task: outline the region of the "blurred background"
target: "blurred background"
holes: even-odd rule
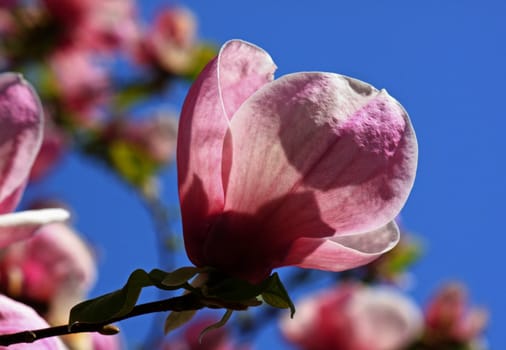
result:
[[[33,178],[22,202],[25,206],[42,198],[58,199],[73,210],[73,226],[90,243],[98,264],[98,280],[88,296],[95,296],[120,288],[134,269],[172,268],[188,265],[182,245],[173,148],[178,113],[193,78],[226,40],[240,38],[256,44],[269,52],[278,67],[276,76],[302,71],[327,71],[348,75],[389,91],[408,110],[419,141],[419,164],[415,186],[399,220],[413,245],[403,257],[399,274],[392,278],[403,293],[424,309],[445,283],[458,281],[467,288],[469,303],[488,309],[488,323],[475,334],[483,348],[498,349],[506,347],[506,304],[502,268],[505,263],[503,217],[506,183],[504,178],[506,139],[503,134],[506,63],[506,3],[499,0],[472,1],[460,0],[411,2],[366,0],[351,2],[314,0],[310,2],[266,1],[245,2],[223,1],[123,1],[100,12],[108,18],[91,21],[90,27],[80,33],[75,24],[81,10],[76,0],[64,11],[50,0],[44,2],[52,19],[40,22],[36,1],[4,2],[1,15],[3,70],[21,70],[47,102],[47,114],[54,118],[55,140],[47,154],[55,155]],[[267,321],[253,331],[233,330],[234,335],[256,349],[275,348],[296,349],[281,337],[276,316],[267,316]],[[151,315],[121,322],[123,338],[136,350],[153,331]],[[295,301],[312,291],[332,283],[333,277],[315,274],[303,287],[293,291]],[[145,301],[156,299],[159,292],[147,289],[141,297]],[[288,278],[297,272],[282,268],[282,275]],[[163,145],[146,142],[157,138],[165,140]],[[23,40],[41,45],[22,46]],[[161,20],[161,14],[170,10],[172,14]],[[125,22],[114,22],[116,16]]]

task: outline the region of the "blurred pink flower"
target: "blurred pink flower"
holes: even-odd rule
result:
[[[44,0],[44,3],[51,16],[59,22],[62,27],[63,43],[65,48],[69,46],[80,49],[102,50],[107,51],[120,48],[124,46],[132,45],[131,41],[138,40],[139,32],[135,18],[136,13],[135,2],[132,0]]]
[[[10,213],[17,205],[24,190],[33,163],[40,147],[42,139],[43,123],[42,110],[38,97],[30,85],[19,75],[11,73],[2,73],[0,77],[0,247],[4,247],[14,242],[28,237],[36,231],[41,225],[55,221],[61,221],[68,218],[68,212],[62,209],[47,209]]]
[[[204,317],[194,321],[190,322],[186,328],[183,336],[163,345],[163,350],[240,350],[247,350],[250,348],[244,345],[240,346],[234,342],[227,331],[224,327],[212,330],[205,334],[200,343],[199,341],[199,337],[202,331],[207,327],[217,322],[218,320],[208,317]]]
[[[47,10],[53,17],[69,26],[73,24],[80,24],[83,19],[96,7],[100,5],[103,0],[42,0]]]
[[[423,320],[421,312],[413,302],[394,289],[347,284],[311,296],[299,303],[294,319],[284,318],[281,324],[282,331],[287,340],[296,345],[298,349],[307,350],[398,350],[415,341],[421,333],[423,325]]]
[[[16,29],[16,23],[11,10],[5,8],[1,8],[1,4],[0,6],[0,34],[5,37],[13,35]],[[3,57],[2,59],[3,61],[7,58]]]
[[[138,121],[129,119],[118,125],[113,125],[113,129],[109,133],[113,139],[121,139],[136,147],[152,160],[160,164],[166,164],[172,161],[175,157],[177,129],[177,119],[167,115],[159,114],[152,117]]]
[[[106,70],[93,61],[93,57],[86,51],[70,49],[64,49],[54,53],[50,59],[50,63],[55,75],[59,92],[64,104],[69,111],[73,112],[78,120],[74,120],[79,124],[94,124],[100,115],[99,110],[100,105],[105,102],[108,96],[109,81]]]
[[[399,241],[399,232],[394,220],[405,202],[413,184],[417,161],[417,143],[408,115],[399,103],[384,90],[380,91],[363,82],[333,73],[311,72],[290,74],[273,81],[274,63],[265,51],[249,43],[236,40],[225,43],[217,57],[208,64],[190,89],[182,110],[178,134],[177,157],[179,188],[186,252],[196,266],[210,266],[230,275],[256,283],[268,276],[274,268],[288,265],[334,271],[346,270],[369,262],[393,247]]]
[[[92,350],[119,350],[123,348],[120,335],[104,335],[97,333],[90,334],[92,341]]]
[[[434,297],[426,308],[426,341],[432,343],[442,341],[456,341],[460,343],[468,343],[480,337],[486,325],[488,317],[487,312],[483,309],[469,307],[465,288],[459,284],[448,284],[441,289]]]
[[[155,19],[154,24],[150,31],[146,34],[144,40],[139,42],[140,46],[137,53],[137,59],[142,63],[154,63],[171,73],[179,74],[187,72],[191,66],[193,57],[196,32],[196,21],[191,11],[187,9],[179,7],[166,9],[159,13]]]
[[[34,301],[48,306],[48,314],[46,318],[53,324],[67,321],[68,313],[73,305],[83,300],[95,281],[96,275],[96,264],[89,248],[79,236],[68,225],[61,223],[54,223],[43,226],[33,238],[12,245],[5,250],[0,261],[0,271],[2,279],[2,286],[11,297]]]
[[[48,324],[32,309],[25,305],[0,294],[0,334],[6,334],[19,332],[31,329],[38,329],[48,327]],[[65,350],[65,347],[58,337],[54,337],[42,339],[33,344],[16,344],[6,347],[0,346],[0,349],[17,350]]]
[[[93,49],[99,49],[108,50],[132,46],[139,38],[139,29],[137,25],[135,1],[131,0],[101,0],[91,10],[88,14],[79,31],[77,39],[83,41],[85,45]]]
[[[0,0],[0,8],[7,8],[9,9],[17,5],[18,1],[19,0]]]

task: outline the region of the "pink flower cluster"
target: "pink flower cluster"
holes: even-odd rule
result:
[[[91,252],[78,235],[62,222],[68,218],[68,212],[63,209],[38,209],[22,212],[10,213],[17,205],[28,180],[30,169],[42,143],[44,124],[41,106],[38,97],[31,87],[21,76],[10,73],[0,74],[0,247],[2,251],[0,259],[0,284],[2,292],[10,296],[39,306],[43,305],[45,320],[30,307],[0,294],[0,333],[13,333],[26,330],[48,327],[47,319],[51,324],[66,324],[70,307],[84,298],[95,277],[95,265]],[[17,344],[8,349],[66,349],[58,338],[48,338],[34,344]],[[101,348],[84,347],[95,350],[116,349],[113,347]],[[37,231],[37,235],[31,236]]]
[[[459,284],[453,283],[445,286],[437,292],[426,308],[425,318],[426,330],[424,337],[425,343],[439,345],[447,343],[468,344],[479,340],[488,320],[488,314],[483,308],[472,308],[468,306],[467,294],[465,288]]]
[[[346,284],[311,296],[301,302],[297,308],[297,314],[295,319],[285,318],[281,325],[284,336],[302,350],[397,350],[404,349],[416,340],[421,335],[423,327],[423,320],[422,313],[414,303],[400,292],[390,288],[368,287],[355,284]]]
[[[144,24],[137,12],[137,3],[133,0],[44,0],[29,2],[13,0],[0,3],[0,32],[2,36],[0,60],[5,70],[16,70],[28,73],[43,99],[46,116],[47,131],[30,179],[35,180],[42,178],[59,161],[69,148],[74,147],[91,154],[90,149],[100,149],[105,151],[92,155],[110,163],[111,146],[104,137],[111,124],[120,122],[126,125],[132,124],[125,106],[136,102],[138,90],[142,99],[151,98],[151,94],[162,91],[168,83],[179,77],[192,78],[201,67],[200,45],[196,39],[196,20],[188,9],[173,6],[160,9],[152,22]],[[131,141],[128,135],[121,135],[136,148],[139,142],[156,164],[156,170],[173,160],[175,143],[174,136],[161,139],[149,128],[145,128],[145,135],[139,130]],[[142,74],[131,79],[123,79],[112,73],[120,60],[122,65],[128,65]],[[106,145],[81,144],[91,140],[98,140]],[[121,169],[112,169],[122,176]]]

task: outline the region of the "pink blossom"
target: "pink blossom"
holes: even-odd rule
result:
[[[112,125],[108,137],[115,139],[120,139],[136,147],[152,160],[157,163],[162,164],[166,164],[172,161],[175,156],[177,128],[177,119],[167,115],[159,114],[152,117],[138,121],[129,119],[117,124]]]
[[[55,18],[59,21],[63,23],[68,24],[68,26],[79,24],[94,8],[98,6],[102,0],[42,0],[45,6],[47,11]]]
[[[48,306],[48,313],[45,318],[54,324],[66,323],[68,317],[68,313],[73,305],[83,300],[91,288],[96,278],[96,265],[90,250],[84,242],[68,225],[61,223],[54,223],[43,226],[33,238],[12,245],[6,249],[0,261],[2,284],[10,296],[24,300],[29,300]]]
[[[99,107],[106,101],[108,94],[109,80],[105,69],[96,62],[93,61],[93,57],[86,51],[70,49],[64,49],[54,53],[51,58],[50,63],[55,75],[59,92],[65,106],[69,111],[73,112],[78,119],[78,124],[93,124],[99,118]]]
[[[191,12],[184,8],[176,7],[161,11],[155,19],[152,29],[146,34],[144,39],[140,43],[141,46],[137,55],[137,59],[142,62],[153,62],[169,72],[174,73],[185,73],[191,66],[193,57],[196,32],[196,22],[195,18]]]
[[[9,9],[13,7],[17,6],[18,0],[0,0],[0,8],[5,8]]]
[[[468,305],[467,294],[463,286],[456,284],[448,284],[440,290],[429,304],[426,310],[427,341],[431,342],[446,341],[455,341],[465,343],[475,340],[480,337],[486,325],[488,317],[485,310],[478,308],[470,308]]]
[[[0,5],[0,34],[5,37],[12,36],[13,36],[16,30],[16,23],[15,21],[11,10],[4,8],[3,9],[1,3]]]
[[[288,265],[334,271],[349,269],[369,262],[394,246],[399,241],[399,231],[394,220],[407,198],[414,180],[417,161],[417,143],[408,115],[399,103],[384,90],[380,91],[363,82],[333,73],[309,72],[290,74],[273,81],[274,63],[265,51],[249,43],[235,40],[225,44],[217,57],[208,64],[191,88],[184,104],[179,125],[177,155],[179,190],[186,252],[196,266],[211,266],[229,274],[255,283],[268,276],[274,268]]]
[[[239,346],[234,342],[225,328],[219,328],[211,331],[205,334],[205,335],[200,342],[199,339],[201,332],[207,327],[219,321],[210,317],[204,317],[192,322],[186,327],[183,336],[163,345],[163,350],[249,350],[249,346]]]
[[[91,333],[92,343],[92,350],[119,350],[123,348],[121,344],[121,337],[118,335],[104,335],[97,333]]]
[[[415,340],[420,335],[423,324],[421,312],[411,301],[396,290],[385,288],[375,288],[356,285],[344,285],[311,296],[301,302],[297,307],[297,312],[294,319],[287,318],[283,319],[281,326],[284,336],[299,349],[306,350],[394,350],[401,349]]]
[[[39,99],[33,89],[21,76],[11,73],[2,73],[0,77],[0,247],[5,247],[11,243],[28,237],[36,231],[41,225],[51,222],[65,220],[69,215],[64,209],[47,209],[10,213],[17,205],[23,192],[33,163],[40,147],[42,139],[43,123],[42,111]]]
[[[131,45],[131,41],[138,39],[139,31],[135,19],[136,10],[134,1],[130,0],[44,0],[45,7],[51,15],[62,27],[61,34],[62,32],[65,46],[69,46],[80,49],[99,49],[107,51],[121,47]]]
[[[29,329],[37,329],[49,327],[48,325],[34,310],[27,306],[11,299],[3,295],[0,295],[0,334],[6,334],[20,332]],[[6,347],[0,346],[0,349],[17,350],[64,350],[66,349],[58,337],[44,338],[32,344],[16,344]]]
[[[101,0],[89,12],[78,31],[77,40],[81,40],[82,44],[93,49],[99,49],[108,50],[130,46],[139,39],[139,30],[136,19],[136,9],[134,0]]]

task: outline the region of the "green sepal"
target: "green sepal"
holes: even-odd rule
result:
[[[222,327],[227,323],[231,316],[233,312],[232,310],[227,310],[220,320],[220,321],[207,327],[203,330],[201,332],[199,335],[199,344],[202,343],[202,340],[205,335],[209,332],[213,330],[218,329]]]
[[[245,281],[233,278],[227,278],[214,282],[208,283],[207,288],[205,291],[205,296],[212,297],[228,301],[232,301],[234,302],[251,299],[261,294],[264,288],[263,284],[255,285]]]
[[[290,308],[292,318],[295,311],[295,307],[288,294],[277,273],[275,273],[259,284],[255,285],[245,281],[233,278],[226,278],[213,283],[208,284],[204,296],[210,297],[229,302],[235,302],[245,306],[256,306],[257,297],[259,296],[268,304],[277,308]]]
[[[177,289],[165,286],[161,283],[167,273],[161,270],[155,269],[149,273],[139,268],[132,273],[123,288],[111,293],[106,294],[90,300],[88,300],[74,306],[70,311],[69,326],[70,330],[75,323],[109,323],[109,321],[126,315],[134,308],[140,295],[142,288],[150,286],[155,286],[161,289],[170,290]]]
[[[279,277],[277,273],[273,273],[264,283],[265,283],[264,289],[261,294],[262,299],[268,304],[274,307],[279,308],[290,308],[290,316],[292,319],[296,311],[295,306],[290,298],[290,297]]]
[[[182,326],[192,319],[195,314],[196,314],[197,310],[188,310],[179,312],[174,311],[169,313],[165,321],[164,327],[164,331],[165,335],[174,330]]]
[[[165,286],[170,287],[179,287],[183,285],[193,278],[196,274],[201,273],[207,270],[203,268],[199,268],[191,266],[183,267],[174,270],[173,272],[167,273],[161,283]]]

